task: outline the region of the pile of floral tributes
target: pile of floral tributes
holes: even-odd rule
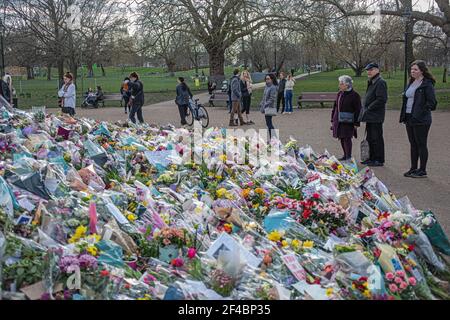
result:
[[[447,260],[450,250],[448,239],[432,213],[415,209],[407,198],[397,199],[367,167],[359,170],[354,163],[342,163],[326,152],[317,155],[310,147],[300,147],[294,139],[279,148],[279,159],[256,166],[236,164],[234,157],[220,153],[227,139],[224,130],[212,128],[205,131],[202,145],[206,151],[202,162],[181,161],[187,147],[183,140],[193,132],[172,127],[137,127],[36,113],[12,112],[4,108],[0,112],[0,294],[3,299],[138,299],[142,300],[165,299],[380,299],[449,299],[450,272]],[[279,141],[274,141],[270,147],[276,152]],[[261,140],[257,148],[267,147]]]

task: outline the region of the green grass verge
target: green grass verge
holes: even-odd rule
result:
[[[294,91],[293,105],[295,109],[297,102],[297,97],[303,92],[337,92],[338,88],[338,77],[346,74],[352,76],[354,83],[354,89],[363,97],[367,87],[367,76],[358,77],[354,77],[351,69],[343,69],[330,72],[325,72],[313,75],[303,80],[297,81]],[[388,102],[387,107],[390,109],[399,109],[402,103],[403,81],[404,73],[400,70],[389,74],[383,74],[388,86]],[[432,72],[438,80],[436,84],[436,94],[438,101],[438,108],[443,109],[450,110],[450,82],[442,83],[442,68],[432,68]],[[257,108],[262,97],[263,90],[255,90],[252,97],[252,107]]]

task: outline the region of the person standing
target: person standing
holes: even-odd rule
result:
[[[71,116],[75,116],[76,96],[76,88],[73,82],[73,75],[68,72],[64,76],[63,81],[64,79],[64,84],[58,92],[59,102],[62,112]]]
[[[271,141],[273,134],[276,133],[271,131],[275,130],[274,128],[272,116],[276,115],[276,109],[277,95],[278,93],[277,88],[278,82],[277,84],[276,76],[272,73],[266,75],[265,79],[266,85],[264,91],[262,100],[260,104],[260,111],[265,115],[265,119],[267,127],[269,131],[269,138]],[[269,113],[269,108],[275,112],[273,113]]]
[[[285,89],[286,81],[284,72],[281,72],[280,75],[280,80],[278,84],[277,106],[277,112],[279,112],[280,107],[280,103],[282,104],[282,108],[281,113],[284,113],[285,111]]]
[[[129,77],[125,77],[122,83],[122,85],[120,91],[121,95],[124,102],[125,114],[127,114],[127,108],[129,113],[130,111],[130,107],[128,103],[131,95],[129,86],[130,81]]]
[[[369,159],[362,162],[362,164],[376,167],[384,165],[385,159],[385,154],[383,132],[383,125],[385,118],[386,105],[388,97],[387,89],[387,85],[385,81],[381,76],[380,72],[379,65],[375,63],[370,63],[365,68],[367,72],[369,80],[365,97],[363,112],[361,114],[360,122],[366,122],[366,127],[367,139],[369,146]]]
[[[357,138],[357,128],[360,125],[358,120],[361,109],[361,97],[353,88],[353,81],[351,77],[346,75],[339,77],[339,92],[333,107],[331,117],[332,126],[331,129],[334,137],[340,140],[344,155],[338,160],[343,161],[348,160],[352,158],[352,137]]]
[[[426,169],[428,158],[427,140],[432,121],[431,111],[435,110],[437,106],[434,87],[436,81],[434,77],[430,72],[424,61],[416,60],[411,65],[411,77],[407,88],[403,95],[403,103],[400,115],[400,122],[405,124],[408,137],[410,144],[411,166],[410,170],[403,175],[406,177],[419,178],[423,178],[427,177],[427,173]],[[418,162],[420,158],[420,166],[418,169]]]
[[[176,88],[176,99],[175,101],[178,107],[179,112],[181,120],[181,124],[182,126],[187,125],[186,119],[188,107],[189,105],[189,101],[193,96],[187,84],[186,85],[185,80],[183,77],[179,77],[178,80],[178,84]]]
[[[131,108],[129,118],[133,123],[136,123],[135,115],[137,115],[138,120],[142,125],[144,122],[143,116],[142,112],[142,108],[144,103],[144,91],[142,82],[139,80],[139,76],[136,72],[132,72],[129,77],[130,79],[130,99],[128,104]]]
[[[288,75],[288,79],[286,80],[285,87],[284,96],[285,94],[285,102],[286,108],[284,113],[289,114],[291,114],[293,111],[293,107],[292,103],[293,97],[293,89],[295,85],[295,81],[292,75]]]
[[[241,79],[242,101],[242,107],[243,105],[242,111],[246,116],[246,124],[254,124],[254,122],[249,119],[249,113],[251,105],[252,87],[252,80],[250,74],[247,70],[242,71]]]
[[[239,69],[235,69],[233,73],[233,77],[231,78],[230,87],[231,97],[232,109],[230,115],[229,127],[230,126],[235,126],[237,125],[234,120],[234,115],[236,114],[238,115],[239,123],[242,127],[245,123],[242,116],[240,102],[241,104],[242,93],[240,83],[241,83],[239,75]]]

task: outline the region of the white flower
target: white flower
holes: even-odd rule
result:
[[[434,221],[432,220],[434,220],[431,216],[427,216],[423,219],[422,220],[422,224],[426,226],[427,226],[431,225]]]

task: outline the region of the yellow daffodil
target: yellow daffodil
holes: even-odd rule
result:
[[[288,246],[288,242],[286,240],[282,240],[281,245],[282,243],[282,247],[287,247]]]
[[[296,239],[294,239],[293,241],[292,239],[291,245],[294,249],[298,249],[302,244],[301,241],[300,241]]]
[[[96,256],[98,252],[98,249],[94,246],[89,246],[89,248],[88,246],[86,250],[90,255],[95,256]]]
[[[85,235],[87,231],[87,227],[81,225],[79,226],[78,226],[75,232],[75,235],[79,237],[80,238],[85,236],[83,235]]]
[[[217,175],[214,177],[218,180],[221,180],[222,178],[222,176],[221,175]]]
[[[326,295],[329,297],[333,295],[333,288],[327,288],[326,291]]]
[[[304,241],[303,244],[303,248],[308,249],[309,249],[313,248],[314,244],[314,241],[311,241],[307,240],[309,241]]]
[[[259,208],[260,204],[259,203],[255,203],[254,205],[253,203],[253,207],[256,209]]]
[[[132,222],[136,220],[137,218],[137,216],[131,213],[127,215],[127,219]]]
[[[369,290],[365,290],[363,293],[363,297],[364,296],[367,298],[371,298],[371,294]]]
[[[280,241],[282,236],[281,233],[275,230],[273,231],[268,235],[268,239],[271,241],[276,242]]]

